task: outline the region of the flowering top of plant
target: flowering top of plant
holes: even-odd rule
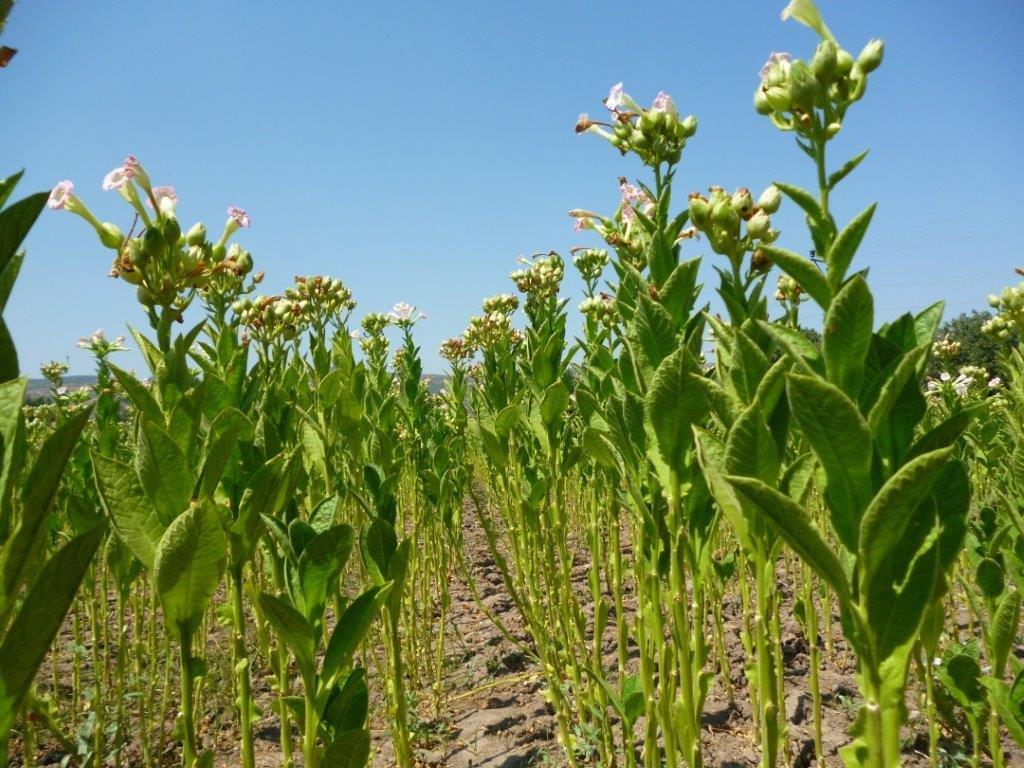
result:
[[[926,392],[930,395],[948,395],[952,394],[959,398],[963,398],[969,395],[981,396],[985,394],[988,389],[996,389],[1001,386],[1002,380],[998,377],[991,377],[988,371],[983,367],[971,365],[961,366],[955,379],[950,373],[944,371],[940,373],[937,379],[929,378],[926,385]]]
[[[89,336],[81,338],[77,344],[78,348],[89,351],[98,357],[105,357],[111,353],[116,352],[128,350],[124,343],[125,339],[120,335],[111,340],[107,339],[102,329],[98,329]]]
[[[983,331],[1001,340],[1008,341],[1024,336],[1024,282],[1015,287],[1007,287],[998,295],[990,295],[987,302],[999,313],[983,325]]]
[[[680,118],[677,107],[671,97],[664,92],[659,92],[649,109],[643,109],[623,88],[623,83],[618,83],[612,87],[604,103],[611,114],[610,123],[593,120],[586,114],[581,114],[575,129],[577,133],[592,133],[606,139],[622,153],[633,152],[647,165],[655,167],[667,162],[670,166],[678,163],[687,140],[695,134],[697,127],[696,117],[691,116]]]
[[[51,191],[48,204],[53,210],[67,210],[80,216],[92,225],[103,245],[116,252],[110,274],[136,286],[139,302],[151,309],[158,306],[178,313],[187,306],[196,291],[223,293],[233,298],[246,291],[242,286],[243,278],[252,271],[252,256],[235,245],[228,251],[228,240],[236,230],[251,225],[248,213],[231,205],[222,235],[215,244],[207,240],[205,226],[197,223],[183,235],[176,213],[179,198],[174,188],[166,185],[154,186],[142,164],[131,154],[123,162],[105,175],[100,187],[106,191],[116,191],[131,207],[144,228],[140,235],[125,234],[113,223],[99,221],[74,191],[74,184],[67,180],[59,182]]]
[[[522,339],[521,333],[513,328],[510,315],[502,312],[491,312],[481,316],[475,316],[470,318],[468,326],[463,335],[465,343],[473,350],[480,350],[486,352],[501,347],[508,347]]]
[[[528,295],[528,300],[539,299],[556,295],[564,275],[564,262],[559,254],[553,252],[531,261],[524,258],[520,259],[526,268],[512,272],[509,277],[515,283],[518,290]]]
[[[722,187],[714,186],[710,188],[708,197],[696,192],[689,195],[690,220],[698,231],[705,234],[714,250],[733,259],[741,258],[746,251],[757,253],[759,244],[770,244],[778,238],[778,231],[772,228],[769,216],[777,211],[781,202],[781,192],[773,185],[766,188],[755,203],[748,188],[740,187],[730,196]],[[755,271],[766,271],[772,264],[765,257],[754,262]],[[745,223],[745,232],[740,231]]]
[[[397,302],[393,306],[391,311],[387,315],[389,322],[401,328],[410,328],[418,321],[427,318],[426,314],[421,311],[418,312],[416,307],[406,302]]]

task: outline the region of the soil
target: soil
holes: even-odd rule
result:
[[[528,766],[562,766],[566,764],[556,739],[553,712],[543,697],[544,681],[531,657],[506,639],[474,601],[471,590],[458,578],[451,585],[452,606],[447,631],[446,703],[439,714],[432,711],[430,691],[412,692],[411,699],[418,704],[411,729],[418,762],[422,768],[524,768]],[[722,604],[734,697],[731,703],[717,674],[705,706],[703,742],[705,764],[710,767],[739,768],[758,765],[759,757],[744,674],[744,654],[739,632],[743,616],[737,595],[728,594]],[[786,667],[786,708],[790,750],[782,764],[803,768],[815,765],[807,640],[793,614],[792,596],[785,593],[782,608],[782,635]],[[827,653],[823,637],[818,639],[823,661],[820,677],[823,706],[823,735],[826,765],[840,767],[837,749],[850,740],[846,733],[858,706],[853,657],[841,638],[838,615],[834,617],[833,653]],[[514,606],[506,596],[499,570],[489,554],[475,508],[468,503],[463,517],[465,548],[475,585],[483,604],[504,623],[517,643],[529,649],[531,640]],[[261,713],[254,724],[257,767],[276,768],[282,765],[277,717],[272,710],[274,698],[266,669],[255,669],[254,692]],[[199,735],[216,753],[216,766],[240,766],[238,739],[228,701],[209,701]],[[911,719],[905,733],[904,765],[915,768],[927,766],[927,723],[908,698]],[[382,719],[374,723],[374,768],[386,768],[393,764],[389,732]],[[221,654],[231,658],[227,630],[219,624],[206,640],[206,658]],[[40,732],[36,764],[58,764],[63,756],[60,746]],[[964,746],[943,741],[947,765],[968,764]],[[1004,744],[1008,767],[1024,768],[1024,754],[1007,739]],[[579,554],[574,571],[581,597],[586,591],[587,561]],[[121,757],[124,768],[142,764],[138,744],[133,742]],[[71,666],[65,658],[58,664],[62,695],[69,695]],[[40,671],[39,688],[44,695],[50,688],[49,660]],[[177,764],[176,744],[168,737],[164,765]],[[10,766],[21,766],[21,745],[15,736]],[[59,649],[71,646],[70,625],[58,641]],[[614,640],[608,636],[608,668],[614,668]],[[89,652],[85,652],[83,676],[88,674]],[[301,766],[301,753],[296,749],[295,766]],[[1014,651],[1024,659],[1024,647]]]

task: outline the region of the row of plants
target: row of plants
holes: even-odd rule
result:
[[[843,645],[856,659],[857,710],[839,757],[846,766],[898,767],[920,722],[932,766],[956,757],[1004,766],[1008,743],[1024,749],[1024,663],[1020,657],[1024,540],[1024,356],[1024,284],[991,298],[1000,376],[975,366],[944,370],[961,350],[939,334],[942,304],[877,324],[867,271],[855,258],[874,216],[873,203],[848,222],[835,221],[830,201],[868,153],[835,164],[828,151],[883,59],[883,44],[871,40],[856,57],[841,46],[810,0],[793,0],[783,13],[812,29],[818,42],[807,60],[772,53],[754,95],[755,110],[792,137],[815,170],[813,191],[779,180],[759,194],[716,187],[680,200],[681,156],[699,127],[663,92],[644,108],[617,84],[605,99],[602,119],[582,114],[575,128],[641,160],[646,177],[620,181],[621,202],[612,214],[573,209],[576,229],[604,241],[570,253],[586,291],[576,320],[561,292],[567,262],[558,252],[536,255],[510,276],[519,295],[496,294],[440,352],[451,365],[441,394],[429,392],[413,330],[424,315],[404,302],[354,323],[355,299],[340,279],[300,276],[280,295],[262,295],[253,257],[235,239],[252,222],[233,205],[216,240],[201,223],[184,229],[174,188],[155,184],[133,156],[102,181],[131,208],[129,230],[96,218],[69,181],[0,210],[0,311],[21,265],[20,244],[45,204],[82,216],[113,256],[110,274],[133,288],[149,330],[130,330],[148,370],[137,375],[115,364],[125,344],[97,333],[81,341],[97,361],[92,392],[66,392],[59,363],[43,367],[53,392],[47,403],[23,407],[25,388],[7,327],[0,323],[0,632],[0,758],[16,734],[23,764],[34,764],[39,739],[56,740],[69,765],[214,765],[218,728],[237,733],[241,764],[255,768],[256,683],[269,680],[283,765],[336,767],[370,762],[372,723],[387,724],[393,763],[415,766],[414,723],[442,713],[450,698],[452,583],[462,579],[482,610],[537,666],[567,765],[703,766],[705,703],[713,688],[748,701],[762,768],[792,761],[782,611],[792,609],[807,640],[815,758],[820,765],[834,760],[823,733],[821,671]],[[526,631],[525,643],[478,597],[464,531],[476,524]],[[800,208],[822,267],[795,251],[771,221],[783,203]],[[723,603],[738,601],[744,662],[737,688],[727,647]],[[710,247],[722,313],[712,312],[692,251]],[[810,301],[825,314],[819,340],[800,325],[801,307]],[[1,206],[19,178],[0,182]]]

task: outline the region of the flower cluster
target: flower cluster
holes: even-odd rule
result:
[[[280,296],[258,296],[236,300],[232,306],[239,323],[245,327],[247,336],[266,344],[278,341],[288,341],[296,339],[308,322],[306,311],[309,302],[296,300]]]
[[[410,328],[417,322],[428,317],[422,311],[418,311],[416,307],[406,302],[396,302],[387,316],[388,321],[392,324],[400,328],[406,329]]]
[[[519,306],[519,301],[517,297],[511,294],[502,293],[486,298],[483,302],[482,307],[485,314],[497,313],[509,315],[513,314]]]
[[[285,298],[302,303],[306,313],[313,321],[322,326],[335,319],[346,315],[357,306],[351,291],[340,279],[317,275],[318,276],[295,276],[294,285],[285,290]]]
[[[561,256],[553,251],[546,256],[542,256],[531,262],[526,259],[519,259],[527,268],[512,272],[509,277],[515,283],[518,290],[528,295],[528,301],[540,300],[557,294],[564,275],[564,262]]]
[[[681,118],[671,97],[664,92],[659,92],[650,108],[640,107],[630,95],[624,91],[622,82],[612,87],[603,104],[611,114],[610,123],[593,120],[586,114],[581,114],[576,125],[576,133],[593,133],[606,139],[623,154],[632,151],[648,166],[657,167],[664,163],[671,165],[678,163],[687,140],[695,134],[698,122],[693,115]]]
[[[949,362],[955,360],[960,354],[962,344],[958,341],[950,339],[947,333],[943,338],[935,340],[932,346],[933,355],[939,360],[945,362]]]
[[[572,248],[573,258],[573,263],[583,279],[589,284],[596,283],[600,278],[609,261],[608,253],[605,249],[589,248]]]
[[[446,340],[440,345],[439,352],[440,356],[453,366],[457,366],[471,359],[475,352],[473,346],[462,337],[454,337]]]
[[[793,308],[803,301],[807,298],[803,289],[797,281],[787,275],[780,275],[777,284],[775,296],[776,300],[785,306]]]
[[[368,313],[361,321],[362,332],[353,332],[353,338],[357,339],[363,352],[370,358],[374,360],[382,360],[387,356],[388,342],[384,334],[385,330],[391,323],[388,315],[383,313]]]
[[[510,315],[500,312],[492,312],[481,316],[471,317],[463,336],[465,342],[472,349],[486,351],[503,346],[508,346],[521,340],[521,333],[513,328]]]
[[[990,389],[998,389],[1002,384],[1002,380],[998,376],[990,378],[989,371],[979,366],[967,365],[960,368],[958,374],[955,378],[949,373],[944,371],[940,373],[937,379],[928,379],[926,386],[927,394],[934,395],[952,394],[959,398],[963,398],[972,395],[979,396],[983,395]]]
[[[616,318],[615,302],[611,297],[603,293],[597,296],[588,297],[581,302],[579,306],[579,311],[587,317],[591,317],[599,323],[608,327],[614,325]]]
[[[63,377],[69,372],[69,366],[66,362],[58,361],[50,361],[40,365],[40,371],[43,377],[54,387],[62,387]]]
[[[131,207],[144,228],[140,235],[125,234],[113,223],[99,221],[74,191],[74,184],[68,180],[60,181],[51,191],[47,204],[53,210],[66,210],[81,216],[94,227],[102,244],[116,253],[109,275],[137,287],[138,300],[147,307],[159,306],[181,310],[188,305],[192,291],[237,291],[242,279],[252,271],[252,256],[238,247],[227,248],[229,237],[239,229],[250,227],[249,214],[239,208],[229,205],[224,230],[216,244],[207,240],[205,226],[197,223],[184,234],[175,214],[179,199],[174,188],[166,185],[154,186],[148,174],[136,157],[129,155],[122,163],[106,174],[100,187],[106,191],[116,191]]]
[[[730,195],[722,187],[714,186],[709,189],[709,197],[696,192],[689,194],[689,206],[690,220],[698,231],[706,235],[713,249],[718,253],[733,258],[740,258],[744,252],[756,252],[759,244],[774,242],[780,233],[771,227],[770,215],[777,211],[781,202],[781,194],[775,186],[770,186],[754,201],[749,189],[743,186]],[[766,271],[770,264],[765,257],[754,262],[759,271]]]
[[[815,140],[828,139],[840,131],[846,109],[864,95],[869,74],[879,67],[883,59],[884,46],[881,40],[871,40],[856,58],[840,46],[822,19],[812,0],[792,0],[783,13],[783,19],[792,17],[816,31],[821,40],[810,61],[795,59],[788,53],[772,53],[760,72],[760,83],[754,95],[754,106],[759,113],[770,117],[779,128],[792,131]],[[814,111],[820,109],[820,118]]]
[[[997,310],[998,314],[983,325],[983,331],[1003,341],[1011,341],[1024,335],[1024,282],[1015,287],[1007,287],[998,295],[989,295],[988,300],[989,305]]]

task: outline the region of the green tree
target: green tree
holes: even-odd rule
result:
[[[959,345],[959,349],[954,356],[943,359],[938,354],[931,358],[929,374],[933,376],[944,370],[954,373],[962,366],[969,365],[983,367],[994,375],[1001,375],[998,357],[999,342],[983,332],[982,327],[992,316],[991,312],[974,310],[950,319],[941,325],[936,335],[936,339],[946,339]]]

